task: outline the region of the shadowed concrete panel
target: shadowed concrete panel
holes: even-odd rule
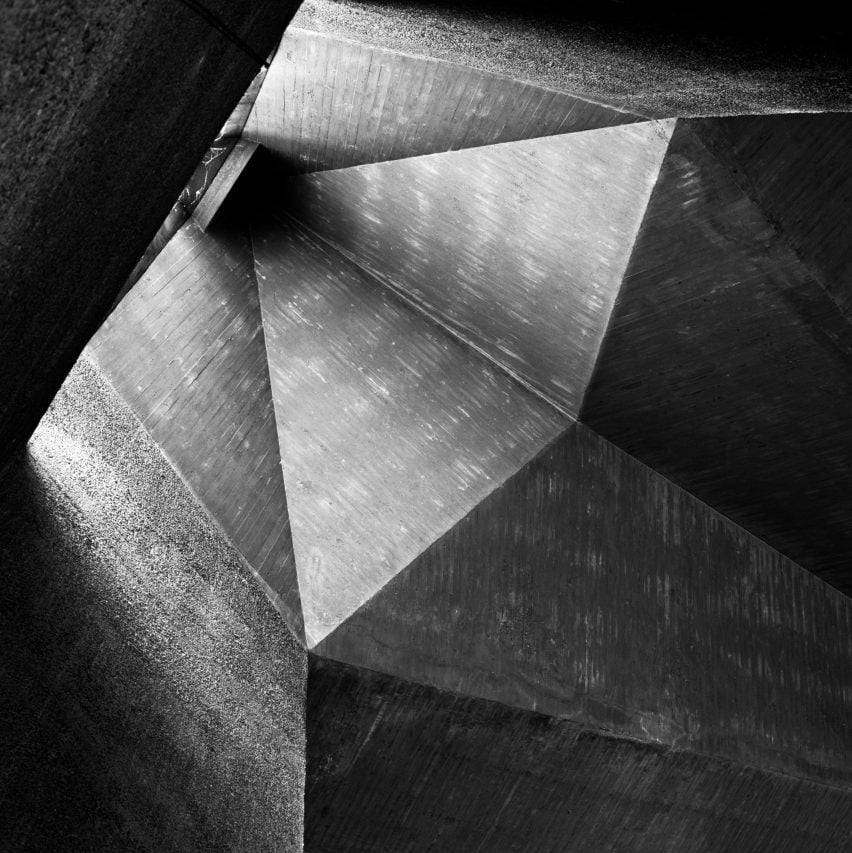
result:
[[[249,237],[232,218],[204,234],[192,220],[183,226],[94,338],[88,351],[143,423],[169,459],[260,578],[263,585],[296,633],[301,634],[301,613],[262,324]]]
[[[727,172],[684,124],[676,131],[637,241],[580,416],[595,430],[829,582],[852,592],[846,573],[852,556],[852,330],[834,303]]]
[[[852,114],[829,113],[773,116],[749,116],[702,120],[694,123],[697,132],[735,173],[743,188],[761,207],[771,222],[779,226],[799,256],[833,297],[848,320],[852,321],[852,242],[849,225],[852,215],[852,167],[849,160],[852,147]]]
[[[723,760],[592,731],[574,723],[430,688],[364,670],[319,660],[311,655],[308,679],[305,853],[346,853],[350,851],[469,851],[473,853],[564,853],[568,851],[695,851],[701,853],[753,850],[818,851],[829,853],[847,848],[852,840],[852,793],[847,789],[817,784]]]
[[[569,416],[576,416],[625,266],[672,131],[674,122],[647,122],[618,128],[530,140],[293,178],[281,187],[290,212],[385,283],[404,294],[458,335],[555,403]]]
[[[299,29],[291,29],[285,34],[247,123],[244,134],[266,146],[293,172],[312,172],[547,135],[619,125],[641,120],[640,116],[572,96],[453,63],[409,55]]]
[[[212,180],[194,211],[193,215],[202,230],[206,230],[249,163],[257,148],[257,144],[240,138],[234,145],[227,158]]]
[[[22,448],[88,340],[97,329],[201,157],[256,72],[259,64],[188,5],[162,0],[143,3],[50,1],[5,3],[0,11],[0,50],[4,68],[0,80],[0,136],[3,146],[0,186],[0,464],[14,448]],[[227,2],[207,0],[207,7],[261,57],[272,48],[298,3],[268,0]]]
[[[349,261],[296,224],[272,217],[253,226],[256,266],[307,639],[310,645],[319,641],[562,430],[569,421],[428,320]]]
[[[315,648],[316,654],[425,684],[575,721],[649,741],[736,759],[762,767],[847,784],[852,778],[852,737],[846,724],[852,685],[852,602],[583,426],[577,425],[488,497]]]
[[[122,400],[90,363],[80,360],[30,442],[28,458],[8,469],[0,484],[0,569],[3,577],[0,616],[0,844],[6,851],[153,851],[273,850],[293,852],[302,850],[306,655],[231,547]]]

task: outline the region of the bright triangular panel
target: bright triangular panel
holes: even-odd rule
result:
[[[143,423],[161,449],[257,575],[297,635],[302,636],[301,612],[260,311],[250,243],[238,224],[230,222],[205,234],[191,220],[176,234],[93,339],[88,349],[96,363]]]
[[[283,219],[269,218],[257,222],[253,230],[257,273],[307,639],[313,646],[565,428],[567,419],[405,303],[349,261],[296,224]]]
[[[291,178],[280,189],[291,214],[447,327],[572,416],[577,414],[630,252],[675,123],[651,122],[504,144]]]
[[[847,773],[847,739],[840,726],[831,732],[803,701],[792,673],[808,673],[817,644],[825,672],[845,672],[845,633],[836,629],[852,617],[848,601],[786,558],[578,423],[492,494],[313,649],[317,655],[397,678],[585,724],[637,738],[796,772],[817,753],[839,773]],[[805,614],[800,607],[804,599],[818,609]],[[784,667],[789,680],[779,684],[779,667]],[[786,756],[778,753],[777,743],[786,743]],[[726,736],[736,724],[737,738]]]

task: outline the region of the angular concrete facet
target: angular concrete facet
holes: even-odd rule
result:
[[[404,303],[352,263],[295,224],[272,219],[253,228],[257,274],[308,645],[315,644],[386,584],[391,578],[562,431],[568,420]]]
[[[573,851],[694,851],[698,853],[753,850],[836,851],[847,849],[852,825],[852,800],[847,789],[809,782],[792,776],[653,743],[621,738],[571,722],[427,687],[360,668],[311,658],[308,679],[305,815],[305,850],[314,853],[334,851],[453,851],[547,853]]]
[[[852,145],[852,113],[823,113],[728,117],[691,122],[697,133],[731,170],[746,193],[756,201],[771,222],[778,226],[799,257],[836,301],[845,317],[852,322],[852,242],[849,225],[852,215],[852,169],[849,162]]]
[[[852,781],[848,759],[852,751],[852,735],[845,723],[852,673],[849,666],[852,602],[580,424],[575,426],[481,503],[315,648],[317,655],[435,687],[565,719],[624,735],[838,784]]]
[[[11,451],[22,449],[71,367],[102,321],[201,157],[256,72],[259,64],[191,6],[164,0],[135,4],[107,0],[97,3],[4,3],[1,13],[3,73],[0,77],[0,137],[3,147],[0,191],[0,466]],[[290,0],[216,1],[211,11],[257,55],[270,51],[298,5]]]
[[[246,124],[245,136],[264,145],[292,172],[312,172],[561,133],[625,124],[641,120],[640,115],[601,105],[569,94],[443,61],[404,54],[291,27],[285,35]]]
[[[289,211],[307,226],[527,384],[571,416],[577,414],[630,252],[674,126],[674,122],[648,122],[627,126],[504,144],[291,178],[279,190]]]
[[[707,149],[684,122],[676,130],[627,269],[580,416],[591,428],[821,577],[849,592],[848,567],[852,558],[852,330],[835,303],[756,204],[745,195],[727,167]]]
[[[93,339],[88,351],[143,423],[168,458],[259,577],[266,590],[298,636],[302,634],[301,613],[260,312],[249,238],[231,221],[224,230],[203,233],[192,220],[179,231]]]

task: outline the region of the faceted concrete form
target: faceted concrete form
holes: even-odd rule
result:
[[[4,842],[18,849],[299,850],[317,851],[852,850],[852,601],[816,576],[849,584],[849,488],[848,173],[848,118],[782,116],[653,123],[569,95],[474,70],[296,32],[277,58],[251,125],[275,151],[243,170],[241,132],[259,78],[236,111],[227,145],[215,143],[187,187],[192,203],[232,145],[237,152],[196,215],[172,240],[96,341],[18,462],[0,482],[2,613],[0,820]],[[223,27],[196,3],[120,13],[109,2],[68,19],[21,8],[12,75],[4,74],[17,134],[3,138],[24,202],[6,206],[1,278],[14,321],[3,332],[7,396],[0,436],[18,443],[153,229],[213,134],[213,117],[248,79],[247,58],[278,34],[269,5],[222,7]],[[385,161],[281,182],[281,161],[297,172],[366,162]],[[517,48],[482,50],[462,34],[468,53],[517,59]],[[584,56],[562,51],[557,67],[585,65]],[[54,20],[58,37],[41,42],[43,20]],[[211,108],[192,101],[209,86]]]
[[[852,602],[582,425],[577,425],[479,505],[313,650],[317,655],[397,677],[654,742],[844,784],[852,782],[852,740],[844,710],[852,680],[849,655],[852,632]]]
[[[352,263],[295,224],[273,218],[252,230],[278,428],[307,639],[310,647],[323,638],[549,442],[567,425],[567,419],[401,300]]]
[[[824,113],[777,116],[742,116],[720,119],[709,119],[694,123],[697,132],[718,158],[727,165],[745,193],[755,200],[773,224],[780,228],[799,258],[838,304],[847,320],[852,321],[852,242],[849,238],[848,223],[852,205],[852,171],[848,168],[850,145],[852,141],[852,113]]]
[[[161,268],[104,331],[96,357],[232,540],[259,525],[274,549],[245,554],[308,649],[306,851],[386,850],[745,849],[836,850],[852,844],[852,601],[815,575],[843,584],[849,557],[852,332],[830,289],[739,172],[721,126],[703,122],[644,122],[283,178],[271,164],[248,172],[206,235],[188,227],[157,263]],[[256,386],[245,375],[217,398],[216,379],[260,362]],[[234,433],[236,409],[262,421],[262,442],[252,439],[248,419]],[[179,437],[195,406],[210,427]],[[244,456],[229,456],[236,437],[247,440]]]
[[[275,0],[208,3],[223,25],[218,30],[190,4],[162,0],[141,4],[118,2],[72,4],[50,1],[4,4],[1,12],[3,73],[0,77],[0,137],[3,147],[0,192],[0,464],[22,449],[91,335],[96,331],[202,155],[258,70],[260,58],[273,48],[298,3]]]
[[[437,689],[312,657],[308,676],[305,843],[307,853],[378,850],[561,853],[568,851],[717,851],[772,850],[833,852],[848,849],[852,828],[852,797],[848,787],[823,785],[701,753],[661,746],[649,738],[634,740],[583,727],[569,721]]]
[[[301,614],[259,302],[249,238],[238,223],[224,222],[224,230],[204,232],[191,220],[184,225],[96,335],[87,351],[128,404],[196,495],[254,571],[297,635],[302,635]]]
[[[297,177],[283,183],[279,192],[287,211],[376,277],[572,417],[576,417],[630,253],[675,122],[646,122],[623,127],[559,135]]]
[[[825,286],[795,251],[782,220],[809,226],[800,239],[837,246],[835,255],[823,254],[829,263],[847,249],[836,233],[836,221],[848,222],[852,212],[846,170],[839,169],[838,194],[826,193],[826,216],[813,215],[793,182],[760,191],[772,194],[771,209],[764,211],[745,193],[729,169],[698,138],[706,124],[679,123],[640,229],[580,417],[598,432],[826,580],[852,592],[848,570],[852,556],[852,328],[833,298],[838,288]],[[852,145],[852,122],[835,124],[807,122],[808,152],[836,148],[841,130]],[[771,120],[762,119],[764,147],[774,157],[797,124],[792,117],[774,117],[781,144],[766,130]],[[795,164],[799,149],[788,142],[789,159]],[[786,191],[792,206],[776,211]],[[747,158],[756,171],[761,162],[757,155]]]
[[[408,55],[292,27],[285,35],[248,120],[244,135],[275,153],[280,162],[291,172],[312,172],[547,135],[619,125],[641,120],[641,116],[558,91],[443,61]]]

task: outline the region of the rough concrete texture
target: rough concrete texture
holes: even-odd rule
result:
[[[202,156],[257,72],[259,63],[186,5],[169,0],[133,3],[97,0],[15,0],[3,4],[0,14],[0,315],[0,463],[29,436],[87,341],[100,322]],[[206,4],[257,53],[265,56],[276,43],[297,4],[275,0],[216,2]]]
[[[306,853],[560,853],[758,853],[840,853],[852,845],[852,791],[676,749],[618,737],[571,722],[423,686],[365,670],[310,657],[305,838]]]
[[[26,458],[10,466],[0,488],[0,560],[5,586],[0,602],[0,847],[7,850],[300,851],[302,840],[306,656],[241,562],[122,402],[89,363],[79,362],[31,441]]]
[[[791,15],[785,22],[783,8],[767,9],[744,3],[735,8],[708,5],[702,19],[700,7],[642,3],[570,3],[555,13],[542,2],[521,3],[357,2],[350,0],[306,0],[293,20],[294,26],[324,32],[379,46],[460,63],[563,90],[651,116],[664,117],[852,108],[852,75],[842,40],[830,17]],[[820,21],[822,30],[815,34],[808,20]]]

